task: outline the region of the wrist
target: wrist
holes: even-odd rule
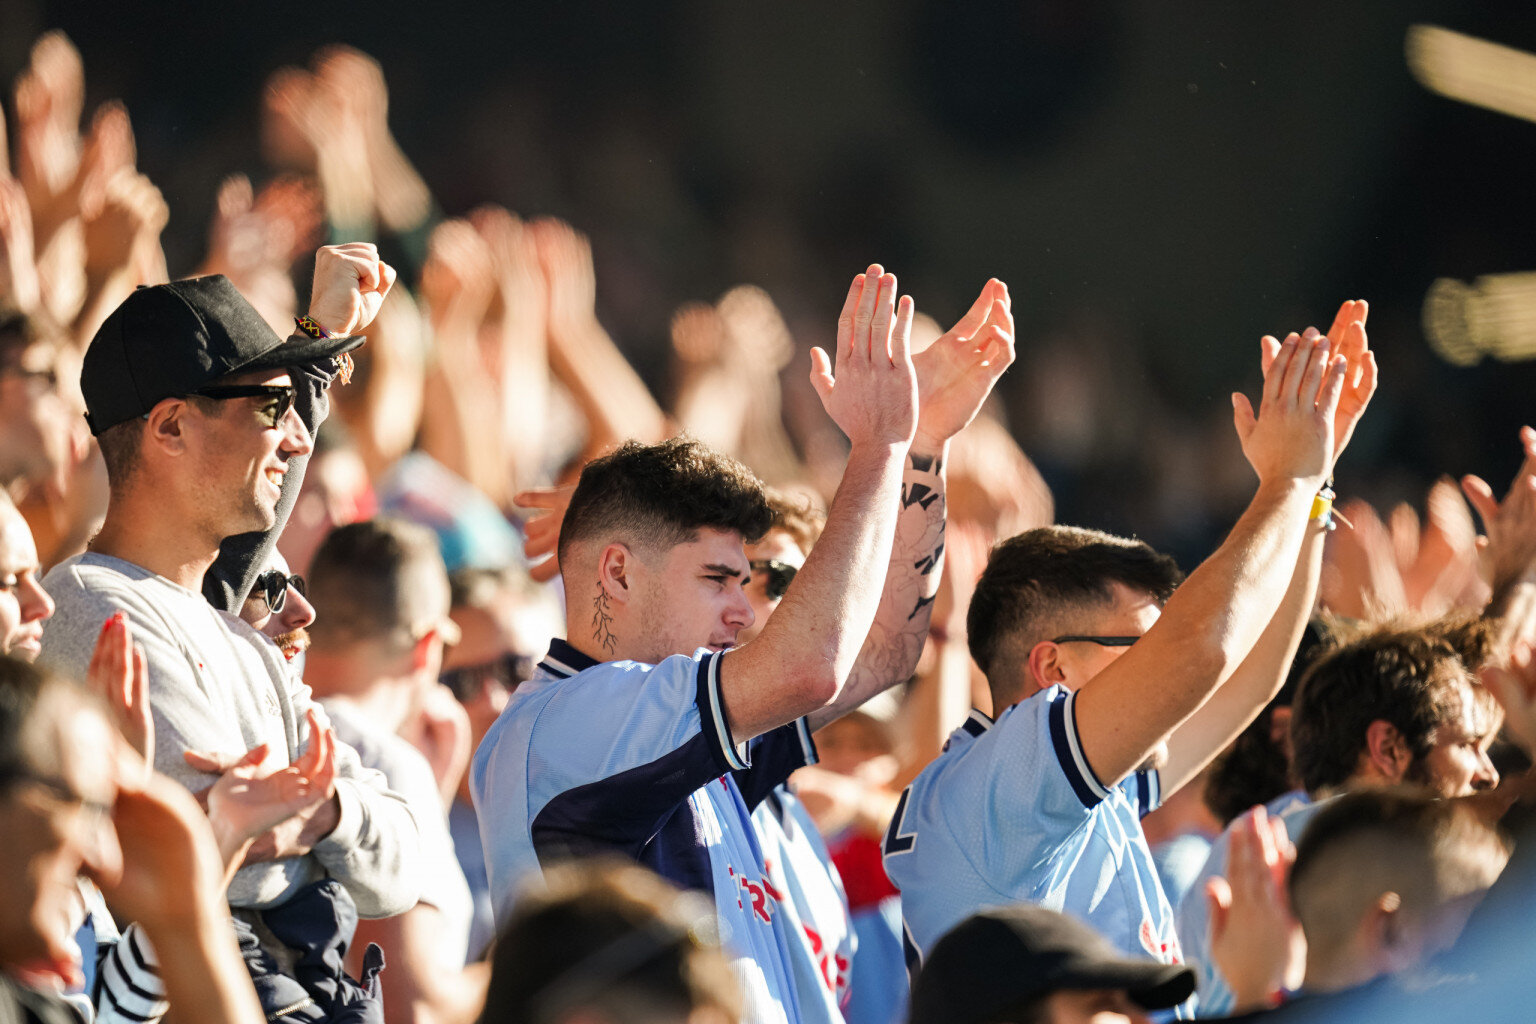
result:
[[[947,459],[950,438],[935,438],[927,434],[919,427],[910,444],[909,451],[914,456],[931,460],[937,460],[936,470],[942,467],[943,462]]]

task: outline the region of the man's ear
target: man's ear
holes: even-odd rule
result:
[[[1047,641],[1042,641],[1031,647],[1024,665],[1024,678],[1020,680],[1025,694],[1048,688],[1065,680],[1065,673],[1059,659],[1060,649],[1057,644]]]
[[[598,579],[600,587],[610,600],[621,603],[628,603],[634,596],[635,575],[640,567],[638,558],[628,546],[619,542],[612,542],[604,547],[599,556],[598,567]]]
[[[1398,729],[1390,723],[1381,719],[1371,721],[1366,733],[1366,755],[1372,765],[1381,776],[1393,782],[1401,782],[1412,762],[1412,753]]]
[[[145,442],[170,455],[180,455],[186,451],[186,434],[187,416],[190,406],[184,399],[166,399],[156,404],[148,414],[148,421],[145,433]]]

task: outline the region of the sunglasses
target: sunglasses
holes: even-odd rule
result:
[[[259,575],[256,580],[250,596],[264,601],[272,614],[281,613],[285,605],[288,588],[292,587],[302,596],[306,595],[306,586],[303,577],[297,574],[287,575],[277,569],[271,569]]]
[[[441,682],[450,689],[461,703],[467,703],[476,699],[487,684],[494,683],[510,691],[533,677],[536,660],[529,655],[509,652],[487,662],[465,666],[442,672],[439,677]]]
[[[1057,644],[1072,642],[1087,642],[1106,647],[1130,647],[1139,640],[1141,636],[1106,636],[1084,635],[1065,635],[1054,638],[1049,642]]]
[[[798,571],[798,567],[782,561],[775,560],[756,560],[749,563],[751,570],[755,573],[763,573],[766,577],[766,595],[769,600],[777,600],[783,597]]]
[[[261,398],[266,399],[257,406],[257,413],[268,428],[276,428],[294,404],[297,390],[293,384],[283,385],[218,385],[205,387],[191,393],[201,397],[220,401],[241,398]]]

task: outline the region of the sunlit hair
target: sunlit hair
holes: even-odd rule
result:
[[[628,441],[613,452],[590,462],[582,473],[563,520],[558,553],[562,565],[570,565],[569,552],[578,544],[622,542],[646,557],[663,553],[678,545],[696,540],[700,529],[707,528],[738,533],[747,543],[757,540],[771,527],[773,515],[759,479],[743,464],[692,439],[676,438],[651,446]]]
[[[1432,751],[1437,728],[1461,714],[1463,688],[1469,689],[1477,714],[1491,717],[1497,713],[1492,696],[1471,678],[1492,651],[1493,628],[1480,617],[1461,615],[1418,626],[1388,625],[1359,634],[1320,656],[1302,677],[1293,706],[1291,724],[1294,776],[1309,793],[1317,794],[1342,785],[1353,777],[1367,748],[1367,731],[1374,720],[1385,720],[1397,730],[1417,763]]]
[[[600,857],[558,864],[544,873],[545,887],[524,895],[492,949],[492,974],[480,1024],[552,1024],[579,1016],[629,1024],[659,1021],[707,1021],[725,1024],[742,1019],[741,997],[714,933],[717,918],[709,901],[693,893],[684,893],[640,865],[614,857]]]
[[[1119,582],[1136,592],[1148,594],[1162,604],[1184,578],[1171,557],[1158,553],[1143,542],[1079,527],[1049,526],[1027,531],[999,543],[992,551],[972,597],[966,620],[971,655],[994,686],[1003,685],[999,668],[1006,662],[1022,662],[1038,642],[1079,628],[1073,620],[1084,612],[1108,606],[1113,600],[1111,584]],[[994,703],[1005,697],[1010,704],[1015,695],[994,692]]]

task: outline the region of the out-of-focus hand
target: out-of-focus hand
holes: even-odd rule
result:
[[[438,683],[432,683],[425,691],[415,711],[402,725],[398,733],[421,752],[432,769],[445,809],[451,806],[468,765],[472,752],[472,735],[469,715],[448,687]]]
[[[154,762],[155,736],[148,689],[147,657],[143,647],[133,641],[126,613],[118,611],[107,618],[99,634],[87,672],[87,678],[92,690],[103,698],[124,738],[143,762],[145,773]]]
[[[441,222],[433,230],[428,242],[428,254],[422,270],[419,291],[429,307],[433,324],[441,333],[445,324],[462,325],[466,330],[453,333],[455,338],[468,338],[484,319],[495,294],[497,284],[491,251],[480,235],[468,221],[454,219]]]
[[[1505,726],[1528,755],[1536,755],[1536,655],[1529,640],[1522,639],[1515,642],[1500,664],[1487,664],[1479,673],[1480,680],[1499,702],[1505,713]]]
[[[1335,415],[1345,380],[1347,361],[1343,356],[1330,359],[1328,338],[1310,327],[1304,335],[1289,334],[1275,351],[1272,337],[1263,340],[1265,386],[1257,415],[1245,395],[1233,393],[1234,421],[1244,454],[1263,483],[1295,479],[1310,487],[1320,487],[1332,471]]]
[[[1281,819],[1269,817],[1261,805],[1237,820],[1232,829],[1227,876],[1209,879],[1206,888],[1210,917],[1211,956],[1234,993],[1237,1013],[1272,1006],[1284,987],[1294,987],[1304,960],[1304,939],[1288,905],[1287,878],[1296,855]]]
[[[19,182],[7,177],[0,177],[0,300],[26,312],[36,312],[41,300],[40,283],[36,265],[31,213],[25,191]]]
[[[836,378],[828,354],[819,347],[812,349],[811,382],[829,415],[855,446],[909,445],[917,424],[918,387],[909,347],[914,305],[907,295],[897,302],[897,280],[877,264],[854,278],[838,320]]]
[[[77,170],[79,155],[79,125],[84,99],[83,63],[77,50],[63,33],[55,30],[39,37],[32,47],[29,65],[16,80],[15,101],[18,125],[16,153],[18,172],[35,212],[47,207],[58,193],[68,188]]]
[[[1015,360],[1014,324],[1011,312],[1011,297],[1002,281],[990,279],[967,314],[930,346],[912,356],[919,387],[919,417],[913,444],[926,452],[935,451],[972,421],[1004,371]]]
[[[558,559],[558,542],[563,519],[575,489],[575,484],[560,487],[528,490],[514,495],[513,500],[516,506],[541,510],[541,514],[529,517],[524,523],[524,556],[532,563],[529,574],[537,582],[547,582],[560,574]]]
[[[379,258],[376,246],[372,243],[354,242],[321,247],[317,253],[309,314],[322,328],[338,336],[353,335],[362,331],[372,322],[396,278],[396,270]]]
[[[564,222],[550,217],[529,224],[548,289],[548,323],[552,341],[557,342],[577,338],[595,321],[596,286],[591,248],[588,238]]]
[[[1536,430],[1523,426],[1519,434],[1524,459],[1502,503],[1496,499],[1492,487],[1480,477],[1469,475],[1462,479],[1462,490],[1482,520],[1486,541],[1482,543],[1481,570],[1485,580],[1497,595],[1531,573],[1536,562]]]
[[[214,836],[196,801],[183,787],[154,772],[140,778],[138,770],[128,770],[120,782],[112,819],[122,851],[121,876],[99,880],[105,897],[120,920],[138,921],[152,937],[190,931],[201,915],[221,908],[223,896],[223,866]]]
[[[160,234],[168,221],[169,209],[160,191],[143,175],[125,168],[119,170],[105,185],[100,203],[84,213],[84,231],[87,273],[99,276],[130,271],[151,248],[157,245]]]

